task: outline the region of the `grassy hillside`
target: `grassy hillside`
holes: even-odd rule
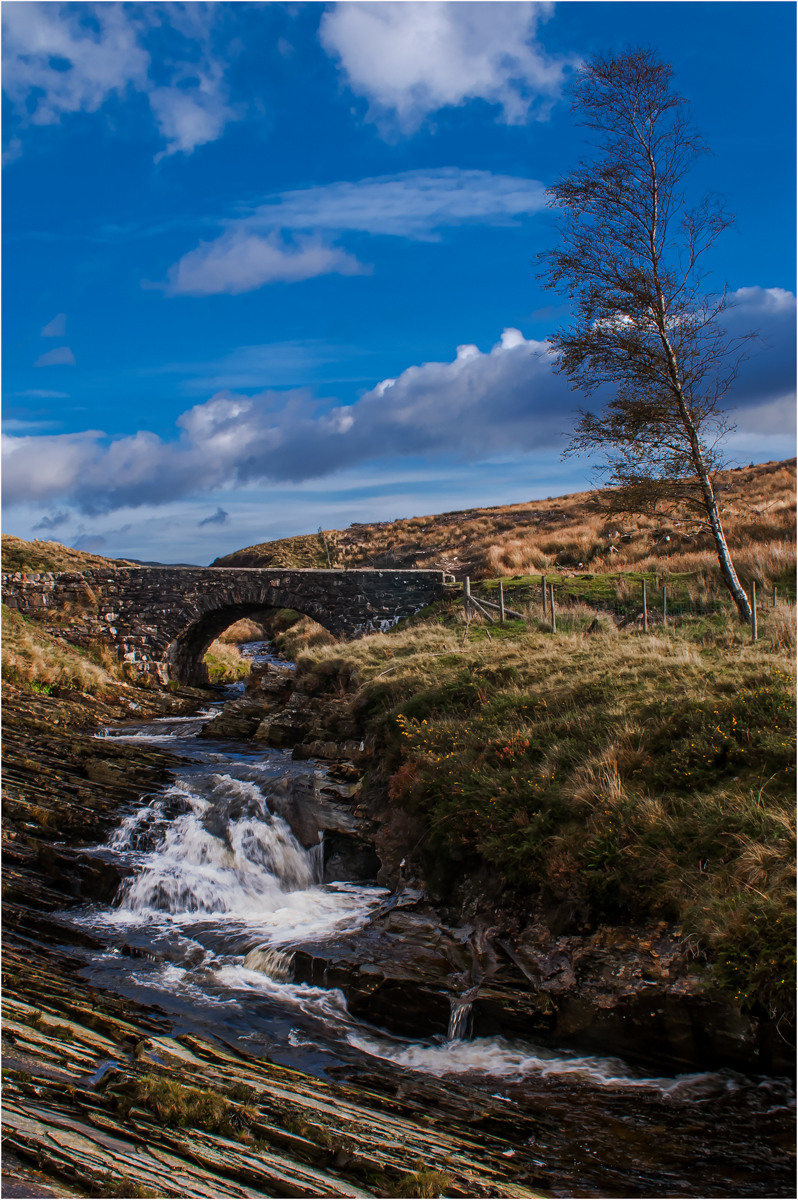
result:
[[[515,896],[519,912],[569,932],[595,929],[598,924],[661,919],[677,923],[695,955],[708,961],[711,981],[746,1006],[764,1013],[793,1007],[795,734],[793,688],[795,609],[787,604],[763,613],[762,639],[755,645],[732,616],[690,618],[648,634],[619,631],[608,618],[591,634],[592,610],[573,608],[556,636],[535,623],[464,630],[460,612],[445,601],[430,619],[348,644],[308,647],[296,659],[305,692],[349,694],[377,743],[377,760],[410,851],[407,870],[423,878],[440,901],[461,903],[484,863],[505,886],[503,904]]]
[[[716,559],[708,538],[694,533],[688,526],[651,518],[605,519],[598,510],[599,492],[584,492],[547,500],[371,524],[354,524],[344,531],[334,530],[258,544],[215,560],[214,566],[293,566],[323,568],[328,565],[327,550],[333,567],[433,568],[481,580],[556,573],[569,580],[581,573],[608,577],[631,572],[689,577],[712,590],[719,581]],[[795,557],[795,459],[724,472],[719,481],[727,533],[742,577],[768,588],[775,584],[794,590]]]
[[[45,694],[64,689],[100,695],[122,679],[121,667],[109,649],[100,647],[93,653],[82,650],[50,634],[37,622],[3,605],[2,610],[2,679],[12,684]]]
[[[135,565],[124,560],[107,558],[72,549],[59,543],[36,539],[30,542],[11,535],[2,535],[2,571],[23,573],[80,571],[90,567],[111,567]]]

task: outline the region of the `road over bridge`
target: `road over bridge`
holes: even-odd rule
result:
[[[3,603],[43,622],[49,631],[77,645],[107,643],[144,680],[198,685],[208,680],[203,657],[211,642],[235,621],[265,608],[290,608],[310,617],[334,634],[349,639],[389,627],[439,598],[444,592],[444,573],[430,570],[305,570],[299,569],[142,567],[138,568],[97,568],[75,573],[3,574]]]

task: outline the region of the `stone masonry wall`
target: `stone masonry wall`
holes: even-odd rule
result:
[[[25,615],[42,621],[50,632],[80,646],[99,641],[115,647],[121,659],[145,681],[196,684],[208,681],[202,657],[214,638],[236,620],[264,608],[291,608],[307,615],[337,635],[348,639],[389,627],[439,598],[443,593],[443,572],[426,570],[309,570],[238,568],[98,568],[75,573],[3,574],[3,602]]]

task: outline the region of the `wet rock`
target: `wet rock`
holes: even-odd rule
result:
[[[70,1179],[78,1195],[114,1193],[185,1197],[308,1196],[365,1198],[396,1191],[421,1162],[448,1179],[447,1195],[462,1197],[537,1197],[518,1182],[516,1164],[506,1160],[504,1134],[520,1126],[528,1137],[536,1122],[511,1110],[509,1103],[459,1086],[419,1080],[399,1069],[386,1073],[376,1066],[364,1085],[355,1079],[321,1080],[187,1034],[175,1039],[161,1021],[132,1001],[94,992],[66,960],[7,947],[4,962],[7,1010],[4,1028],[4,1148],[39,1166],[39,1180]],[[214,1104],[215,1120],[192,1117],[191,1103],[198,1091]],[[534,1159],[523,1145],[516,1153],[528,1171]],[[435,1121],[427,1120],[427,1109],[435,1106]],[[53,1194],[72,1192],[55,1184]]]
[[[221,713],[202,727],[199,736],[203,738],[225,738],[246,740],[253,737],[261,724],[274,705],[265,700],[254,699],[248,696],[239,700],[228,702],[223,708]]]
[[[381,865],[372,845],[363,838],[340,832],[333,832],[324,837],[324,864],[323,883],[337,882],[374,882]]]
[[[286,821],[299,842],[307,849],[318,845],[321,839],[319,835],[335,834],[363,841],[363,822],[354,816],[349,805],[338,789],[323,788],[323,776],[315,774],[285,777],[271,786],[268,792],[269,807]]]
[[[255,698],[266,697],[278,702],[287,700],[296,682],[296,673],[292,666],[284,666],[270,662],[259,663],[255,662],[251,666],[245,689],[246,695]]]

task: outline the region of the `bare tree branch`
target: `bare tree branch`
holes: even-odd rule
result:
[[[720,322],[729,305],[726,289],[717,294],[706,293],[705,255],[734,220],[719,197],[708,192],[694,208],[687,207],[681,181],[706,148],[690,119],[685,100],[671,89],[673,70],[648,48],[596,56],[581,69],[573,86],[573,109],[583,126],[593,132],[594,154],[549,188],[550,206],[559,213],[560,243],[540,255],[545,285],[562,292],[572,301],[573,319],[549,338],[557,356],[557,368],[585,395],[610,387],[614,393],[601,414],[583,410],[566,455],[603,453],[602,479],[609,487],[610,512],[668,513],[706,528],[713,536],[722,576],[744,622],[752,620],[749,600],[737,576],[725,536],[715,492],[715,478],[725,464],[721,445],[731,429],[721,406],[755,333],[730,338]]]

